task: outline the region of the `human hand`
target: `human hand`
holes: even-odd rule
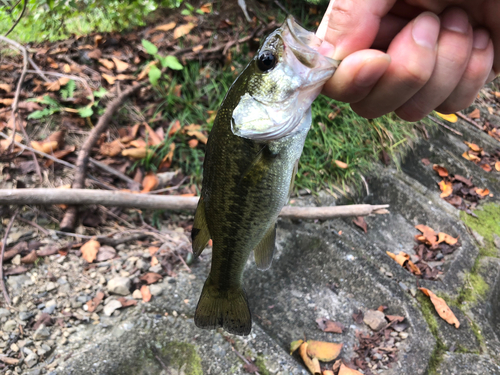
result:
[[[500,1],[492,0],[332,0],[317,32],[318,37],[335,46],[335,50],[326,43],[322,49],[325,54],[342,61],[336,72],[323,88],[323,93],[331,98],[350,103],[353,110],[365,118],[375,118],[393,111],[405,121],[418,121],[434,110],[444,113],[453,113],[469,106],[485,83],[492,81],[500,71]]]

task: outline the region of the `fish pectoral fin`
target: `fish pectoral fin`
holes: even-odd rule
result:
[[[254,249],[255,261],[258,269],[265,270],[269,268],[272,262],[275,247],[276,231],[276,223],[267,230],[265,235],[260,242]]]
[[[205,209],[205,203],[203,199],[204,198],[200,198],[196,211],[194,219],[194,222],[191,233],[193,253],[195,258],[200,255],[207,245],[210,239],[210,235],[207,224],[206,220]]]

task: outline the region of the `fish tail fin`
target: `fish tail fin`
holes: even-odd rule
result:
[[[199,328],[210,329],[214,329],[220,327],[224,328],[227,332],[238,335],[249,335],[252,326],[251,315],[248,304],[246,294],[242,287],[232,288],[226,291],[220,291],[218,287],[213,283],[209,277],[204,285],[200,299],[197,306],[194,318],[195,323]]]

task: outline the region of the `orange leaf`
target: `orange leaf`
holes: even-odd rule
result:
[[[480,112],[478,108],[475,109],[475,110],[471,112],[468,116],[470,117],[468,118],[475,119],[479,119],[480,117]]]
[[[487,172],[490,172],[492,169],[490,165],[488,164],[487,164],[480,165],[481,168]]]
[[[112,85],[116,81],[116,77],[106,74],[102,74],[102,76],[108,83]]]
[[[143,302],[148,302],[151,300],[152,296],[150,292],[149,288],[147,285],[143,285],[140,290],[141,294],[142,294],[142,298]]]
[[[443,167],[436,164],[433,165],[433,170],[437,172],[440,177],[447,177],[449,174],[446,168]]]
[[[204,13],[211,13],[212,9],[212,3],[207,3],[203,4],[200,8],[200,10]]]
[[[124,147],[120,140],[118,139],[117,139],[111,142],[101,144],[100,149],[100,153],[105,156],[114,157],[118,155]]]
[[[495,169],[498,171],[500,171],[500,161],[497,161],[495,164]]]
[[[114,57],[112,57],[112,59],[116,67],[116,71],[118,72],[122,72],[128,69],[129,68],[129,64],[118,59]]]
[[[442,180],[439,184],[439,186],[442,192],[440,195],[441,198],[444,198],[450,196],[453,192],[453,185],[450,183],[445,182],[447,181]]]
[[[163,278],[160,274],[152,272],[149,272],[145,274],[141,276],[140,275],[140,280],[144,281],[148,284],[156,283],[159,280]]]
[[[323,370],[322,375],[334,375],[333,371],[329,370]]]
[[[152,267],[153,267],[159,263],[159,262],[156,256],[153,256],[150,263]]]
[[[149,144],[154,146],[159,144],[163,141],[162,140],[154,130],[146,123],[144,123],[145,128],[148,133],[148,142]]]
[[[189,23],[182,25],[181,25],[174,29],[173,35],[174,39],[177,39],[189,33],[195,26],[193,23],[189,22]]]
[[[316,368],[316,364],[310,359],[307,353],[308,345],[309,344],[305,342],[304,341],[299,348],[299,353],[304,363],[311,373],[315,375],[317,374],[321,374],[320,369],[321,368]]]
[[[132,158],[137,160],[145,158],[147,155],[151,153],[151,151],[147,150],[144,146],[140,148],[126,149],[122,151],[122,156],[128,156]]]
[[[347,164],[344,162],[337,160],[335,160],[335,163],[339,168],[346,169],[348,168],[348,164]]]
[[[100,247],[100,243],[95,240],[91,240],[87,242],[80,248],[80,250],[82,254],[82,258],[86,260],[88,263],[92,263],[95,260]]]
[[[445,233],[441,232],[439,232],[438,235],[438,243],[445,242],[450,245],[454,245],[457,243],[458,239],[459,238],[455,238]]]
[[[437,243],[436,241],[437,233],[431,228],[427,226],[423,225],[418,225],[414,227],[421,232],[422,232],[424,237],[426,241],[428,241],[430,245],[433,245]],[[419,240],[423,242],[420,238],[416,238]]]
[[[418,276],[421,275],[421,272],[419,268],[410,260],[409,259],[407,264],[410,269],[410,272]]]
[[[11,85],[7,84],[0,83],[0,89],[1,89],[6,92],[9,93],[12,89]]]
[[[397,255],[388,251],[386,251],[387,255],[391,257],[394,260],[400,265],[401,265],[403,268],[405,264],[410,258],[411,257],[407,254],[403,252],[401,252]]]
[[[51,153],[58,148],[58,142],[56,141],[43,142],[31,141],[31,146],[38,151],[40,151],[49,154]]]
[[[148,249],[150,255],[153,256],[159,249],[159,247],[150,246]]]
[[[181,129],[180,121],[178,120],[176,120],[171,126],[171,127],[168,134],[170,136],[174,135],[173,134]]]
[[[352,369],[346,366],[342,363],[339,371],[338,375],[362,375],[359,371],[355,370]]]
[[[456,115],[454,114],[444,114],[437,112],[435,112],[438,116],[449,122],[454,123],[458,121],[458,119]]]
[[[112,61],[105,59],[99,59],[98,61],[105,67],[110,70],[112,70],[115,66],[115,65]]]
[[[198,146],[199,141],[196,139],[192,139],[188,141],[188,144],[190,148],[196,148],[197,144]]]
[[[192,48],[192,51],[196,53],[197,52],[201,51],[204,47],[204,46],[200,44],[201,45],[198,45]]]
[[[38,258],[37,254],[35,250],[32,250],[30,253],[25,256],[21,258],[21,263],[26,264],[30,264],[35,263],[35,262]]]
[[[476,152],[481,152],[482,150],[482,148],[481,148],[477,145],[473,143],[470,143],[466,141],[464,141],[465,144],[469,146],[470,149]]]
[[[158,26],[153,29],[153,31],[167,31],[171,30],[175,28],[176,24],[175,22],[172,22]]]
[[[319,341],[310,340],[306,342],[308,343],[307,349],[307,353],[310,357],[317,358],[323,362],[327,362],[332,361],[337,358],[340,354],[343,344],[332,343]]]
[[[442,298],[437,297],[433,292],[428,289],[424,288],[419,288],[425,295],[430,297],[431,301],[433,304],[440,317],[450,324],[455,326],[458,330],[460,323],[456,317],[453,312]]]
[[[490,193],[489,189],[485,188],[486,189],[482,189],[476,188],[475,192],[482,197],[484,197],[490,194]]]
[[[142,138],[138,138],[140,139],[130,141],[129,144],[131,146],[138,148],[146,147],[147,145],[147,144]]]
[[[140,193],[146,193],[151,191],[155,189],[159,182],[159,181],[158,177],[154,174],[150,173],[151,174],[146,175],[143,180],[142,183],[143,188]]]
[[[465,151],[461,156],[470,161],[479,161],[482,159],[477,156],[469,153],[469,151]]]

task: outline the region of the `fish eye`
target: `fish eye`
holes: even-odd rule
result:
[[[263,72],[265,72],[271,70],[276,64],[277,60],[275,56],[271,51],[267,50],[265,50],[258,56],[257,61],[257,65],[259,69]]]

